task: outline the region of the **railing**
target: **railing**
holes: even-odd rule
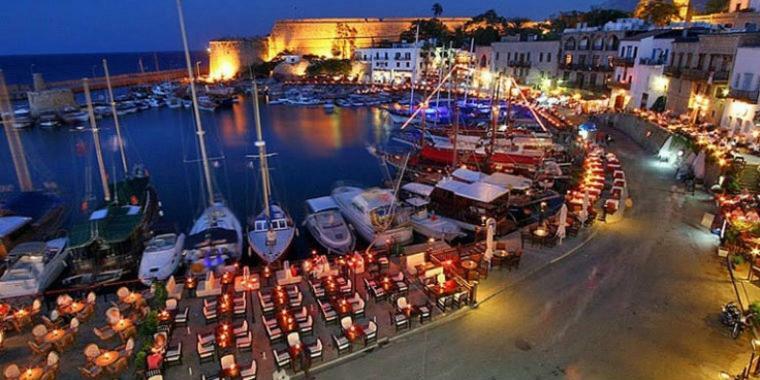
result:
[[[611,88],[630,90],[631,86],[631,82],[626,82],[611,80],[613,81],[608,82],[608,86]]]
[[[508,64],[509,67],[526,68],[532,67],[531,66],[531,62],[522,60],[518,61],[509,61]]]
[[[717,71],[712,73],[712,79],[713,83],[718,82],[727,82],[729,78],[730,74],[728,71]]]
[[[662,58],[655,59],[649,58],[642,58],[640,59],[639,60],[639,64],[642,65],[649,65],[653,66],[660,65],[665,65],[666,63],[666,59]]]
[[[596,71],[607,72],[612,71],[612,66],[606,65],[601,65],[579,64],[572,64],[560,63],[560,69],[578,71]]]
[[[681,76],[681,69],[675,66],[666,66],[663,71],[664,75],[672,77],[676,77],[676,78]]]
[[[690,68],[682,69],[682,75],[684,79],[699,81],[707,81],[709,78],[709,71],[701,69]]]
[[[624,67],[633,67],[635,62],[634,58],[630,57],[613,57],[612,60],[612,64],[613,66]]]
[[[729,90],[728,97],[739,100],[746,101],[753,104],[760,104],[759,100],[760,96],[760,90],[747,90],[731,88]]]

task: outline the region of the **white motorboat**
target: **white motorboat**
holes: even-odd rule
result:
[[[189,235],[185,241],[184,252],[185,261],[193,272],[204,272],[240,259],[242,252],[242,244],[243,240],[241,224],[231,211],[224,205],[218,203],[207,207],[195,223],[190,231]]]
[[[355,238],[353,233],[341,214],[339,207],[332,197],[327,196],[316,198],[306,200],[307,210],[308,214],[304,223],[316,241],[331,253],[342,255],[353,251],[355,244]]]
[[[413,182],[405,184],[401,188],[401,197],[406,205],[413,210],[410,219],[414,231],[426,237],[438,240],[451,241],[459,237],[465,236],[465,234],[454,220],[441,216],[429,211],[427,206],[430,202],[429,198],[434,188],[433,186]]]
[[[138,276],[142,283],[149,286],[154,280],[163,281],[169,278],[177,269],[181,261],[182,250],[184,246],[185,238],[185,234],[168,233],[158,235],[148,241],[141,260]]]
[[[266,145],[263,136],[261,126],[258,99],[258,90],[254,80],[252,86],[253,98],[254,118],[257,137],[256,145],[258,149],[258,157],[262,179],[262,190],[263,210],[249,222],[248,238],[249,246],[261,259],[267,263],[275,262],[287,251],[291,244],[296,230],[291,217],[277,204],[270,199],[271,190]]]
[[[198,105],[199,109],[209,111],[215,111],[219,106],[219,104],[213,100],[208,97],[200,97],[198,101]]]
[[[65,107],[62,112],[61,117],[67,124],[79,124],[84,122],[88,120],[88,114],[80,109],[76,107]]]
[[[10,266],[0,278],[0,299],[29,296],[33,296],[43,292],[62,274],[66,266],[66,246],[69,239],[59,238],[46,242],[31,242],[19,244],[10,253],[8,257]]]
[[[339,207],[341,212],[362,238],[371,243],[397,243],[404,244],[410,242],[414,236],[406,214],[393,207],[395,200],[393,193],[388,190],[376,188],[365,190],[360,188],[348,186],[340,186],[333,190],[331,196]]]
[[[169,97],[166,102],[168,107],[172,109],[174,109],[182,107],[182,100],[176,97]]]
[[[27,128],[33,125],[33,120],[29,110],[25,108],[21,108],[14,111],[13,120],[13,127],[17,129],[22,129]]]
[[[323,107],[325,111],[329,113],[334,111],[335,109],[335,104],[331,101],[323,104]]]

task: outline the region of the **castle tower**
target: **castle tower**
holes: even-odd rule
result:
[[[640,0],[634,12],[634,17],[640,17],[643,9],[650,3],[659,2],[667,2],[671,3],[677,7],[678,11],[678,17],[675,21],[689,21],[691,18],[691,0]]]

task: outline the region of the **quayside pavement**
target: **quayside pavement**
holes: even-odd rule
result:
[[[597,224],[595,229],[550,251],[528,252],[519,272],[494,271],[479,289],[480,307],[451,317],[449,321],[396,339],[387,346],[313,374],[320,379],[448,379],[717,379],[721,370],[738,373],[749,358],[748,333],[734,342],[717,319],[721,304],[735,298],[728,276],[716,252],[717,240],[698,225],[702,214],[710,209],[710,197],[703,195],[672,194],[673,169],[657,162],[625,136],[611,129],[615,142],[611,148],[621,160],[626,171],[634,206],[623,221],[613,224]]]

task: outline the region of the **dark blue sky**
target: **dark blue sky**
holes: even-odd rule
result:
[[[67,53],[181,50],[181,43],[175,5],[175,0],[4,0],[0,6],[0,11],[3,15],[0,25],[0,55],[52,53]],[[195,49],[203,48],[208,40],[216,37],[266,34],[276,18],[339,17],[356,16],[360,17],[429,16],[431,5],[436,1],[404,0],[185,0],[185,11],[191,47]],[[585,10],[601,0],[487,0],[453,1],[439,0],[444,9],[444,16],[471,16],[491,8],[508,17],[518,16],[542,18],[562,10],[579,9]]]

